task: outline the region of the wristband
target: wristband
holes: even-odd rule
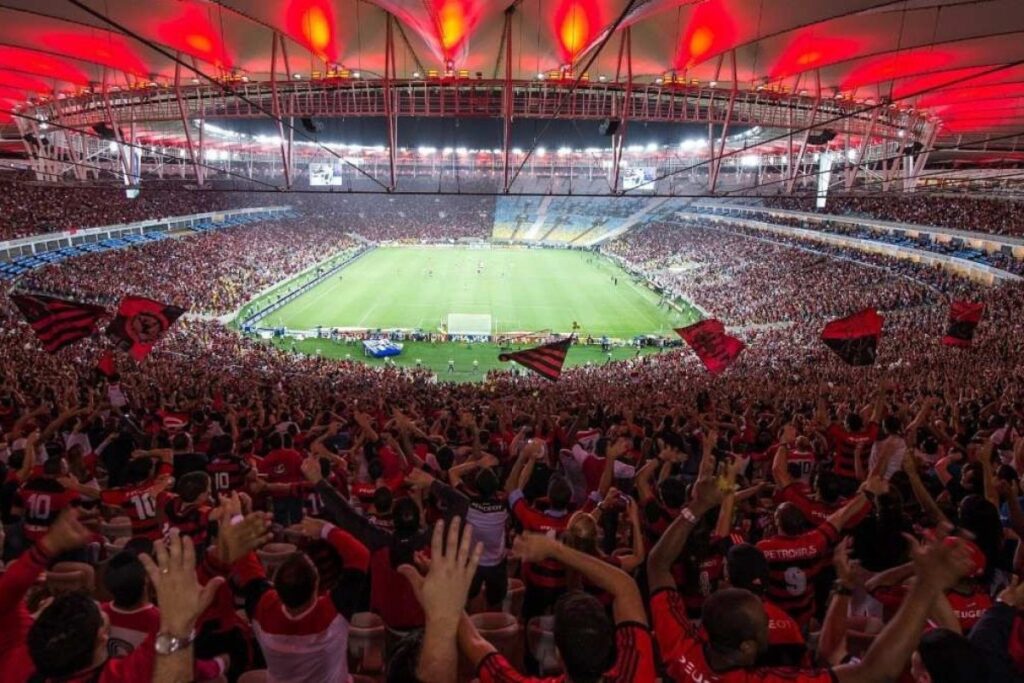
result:
[[[231,517],[230,522],[230,526],[234,526],[244,521],[244,516],[241,514],[236,514]]]
[[[684,507],[680,512],[681,517],[687,522],[691,524],[696,525],[698,520],[697,516],[687,507]]]
[[[848,597],[853,595],[853,590],[837,581],[833,589],[833,593],[839,595]]]

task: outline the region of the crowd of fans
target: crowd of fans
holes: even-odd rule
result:
[[[34,271],[20,281],[23,288],[66,296],[75,299],[111,304],[126,295],[144,296],[197,313],[220,314],[234,310],[264,290],[330,257],[355,247],[355,242],[333,221],[307,215],[300,220],[286,220],[208,231],[75,258]]]
[[[124,189],[115,186],[90,188],[34,183],[23,174],[5,173],[0,178],[0,241],[50,232],[73,230],[208,212],[251,205],[252,199],[247,194],[212,191],[171,191],[155,190],[143,192],[135,199],[128,199]],[[270,195],[255,195],[262,198]]]
[[[895,197],[879,197],[850,195],[829,197],[825,210],[817,210],[814,197],[770,197],[765,199],[765,205],[775,208],[843,215],[853,215],[896,222],[1006,235],[1018,235],[1024,233],[1024,206],[1021,202],[1010,199],[918,194]]]
[[[104,379],[93,370],[103,342],[91,340],[45,355],[4,295],[0,308],[0,457],[5,473],[0,498],[6,571],[0,579],[0,651],[10,680],[188,681],[238,678],[245,671],[265,669],[271,681],[345,681],[356,675],[399,682],[522,681],[521,674],[560,675],[570,683],[692,681],[1020,681],[1024,672],[1020,476],[1024,469],[1024,287],[984,288],[925,267],[730,231],[654,223],[609,245],[608,250],[686,294],[728,323],[790,322],[737,332],[749,346],[726,373],[712,377],[685,349],[566,372],[558,382],[494,372],[481,385],[448,385],[428,373],[290,354],[207,321],[180,321],[142,364],[119,359],[119,372]],[[886,327],[874,367],[848,368],[817,340],[820,320],[873,305],[886,310]],[[969,350],[941,346],[948,295],[985,302],[985,318]],[[94,287],[122,287],[115,276],[103,274]]]
[[[739,226],[709,226],[705,221],[695,220],[651,222],[603,247],[605,252],[622,258],[638,267],[646,278],[662,287],[673,296],[685,299],[714,314],[729,325],[748,325],[800,321],[819,321],[870,306],[883,310],[910,308],[935,302],[955,284],[970,288],[940,270],[844,250],[808,240],[774,236]]]
[[[350,230],[372,241],[412,243],[486,239],[490,236],[494,221],[496,199],[492,196],[470,196],[388,195],[336,193],[327,197],[314,194],[296,195],[289,203],[311,215],[328,216],[349,226]]]

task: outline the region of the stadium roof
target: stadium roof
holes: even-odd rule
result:
[[[463,70],[489,78],[504,76],[503,36],[511,29],[513,78],[539,78],[564,68],[592,79],[613,78],[619,68],[620,36],[629,28],[634,80],[649,83],[672,77],[705,83],[733,81],[744,90],[767,88],[782,92],[820,91],[827,97],[845,96],[870,103],[889,99],[934,113],[942,122],[942,136],[948,141],[962,135],[1007,138],[1024,129],[1024,3],[1020,0],[281,0],[7,0],[0,5],[0,115],[29,96],[74,91],[98,84],[126,86],[143,81],[170,84],[178,54],[207,74],[257,80],[269,78],[276,32],[284,36],[290,71],[302,79],[315,72],[343,69],[354,78],[374,78],[384,73],[386,14],[397,18],[396,77],[413,79],[430,70]]]

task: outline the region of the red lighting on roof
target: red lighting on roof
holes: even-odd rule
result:
[[[448,56],[465,42],[476,19],[474,9],[470,0],[434,0],[437,13],[438,32],[440,41],[444,54]]]
[[[691,68],[713,56],[734,46],[738,33],[736,22],[724,0],[710,0],[696,7],[688,23],[677,52],[675,63],[677,69]]]
[[[841,86],[844,90],[851,89],[899,78],[904,76],[938,70],[947,66],[955,61],[955,55],[947,51],[930,49],[912,50],[897,54],[886,55],[866,62],[854,68],[844,80]]]
[[[42,53],[27,49],[7,46],[0,46],[0,67],[47,77],[69,82],[78,85],[87,85],[90,80],[87,74],[77,67],[61,59]]]
[[[110,34],[102,37],[93,35],[68,32],[47,32],[39,36],[40,42],[49,49],[60,52],[79,59],[93,62],[139,76],[146,76],[151,72],[123,38]]]
[[[184,9],[176,18],[160,23],[157,27],[157,34],[162,41],[173,48],[223,69],[231,68],[232,60],[217,30],[207,15],[199,5],[191,3],[184,3]]]
[[[566,62],[572,62],[591,42],[604,25],[601,14],[601,9],[597,0],[561,0],[556,9],[554,16],[554,26],[562,60]]]
[[[51,86],[39,79],[22,74],[10,71],[0,71],[0,86],[40,93],[47,93],[52,90]]]
[[[336,41],[335,19],[333,4],[328,0],[292,0],[287,4],[285,23],[288,33],[318,57],[326,62],[336,62],[338,58],[338,47]]]
[[[807,31],[800,31],[783,51],[770,73],[772,79],[784,78],[808,70],[854,57],[862,48],[861,42],[852,38],[815,35]]]

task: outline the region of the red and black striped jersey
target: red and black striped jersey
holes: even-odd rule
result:
[[[213,489],[216,494],[245,491],[246,480],[253,468],[251,464],[244,458],[236,456],[219,457],[208,464],[205,468],[211,477]]]
[[[563,511],[540,511],[531,506],[526,500],[521,490],[517,489],[509,494],[508,503],[513,514],[524,530],[543,533],[564,531],[570,516]],[[560,588],[566,586],[566,575],[564,566],[552,560],[546,560],[540,563],[523,563],[522,568],[523,580],[530,585],[547,588]]]
[[[828,560],[829,553],[840,537],[839,531],[829,522],[824,522],[812,531],[796,536],[777,535],[758,542],[755,546],[763,552],[769,565],[768,597],[787,612],[801,625],[806,624],[813,611],[814,581]]]
[[[170,474],[171,464],[162,463],[158,472],[158,476],[143,483],[105,490],[101,494],[101,502],[105,505],[121,509],[123,514],[131,520],[132,532],[133,536],[144,536],[152,540],[159,540],[162,535],[160,519],[161,514],[158,497],[165,485],[164,477]]]
[[[173,496],[164,504],[163,531],[165,536],[174,528],[178,529],[181,535],[191,537],[197,550],[204,549],[209,541],[209,516],[211,509],[208,505],[197,505],[185,503],[179,496]]]
[[[828,429],[826,434],[833,449],[834,471],[838,475],[850,478],[855,478],[855,455],[858,447],[863,447],[865,458],[870,451],[871,445],[876,441],[878,434],[878,425],[872,422],[864,429],[857,432],[849,432],[839,424],[832,424]]]
[[[80,498],[77,492],[68,489],[54,479],[46,477],[30,477],[17,491],[15,505],[23,510],[24,534],[27,541],[34,543],[42,538],[62,511],[76,503]]]

